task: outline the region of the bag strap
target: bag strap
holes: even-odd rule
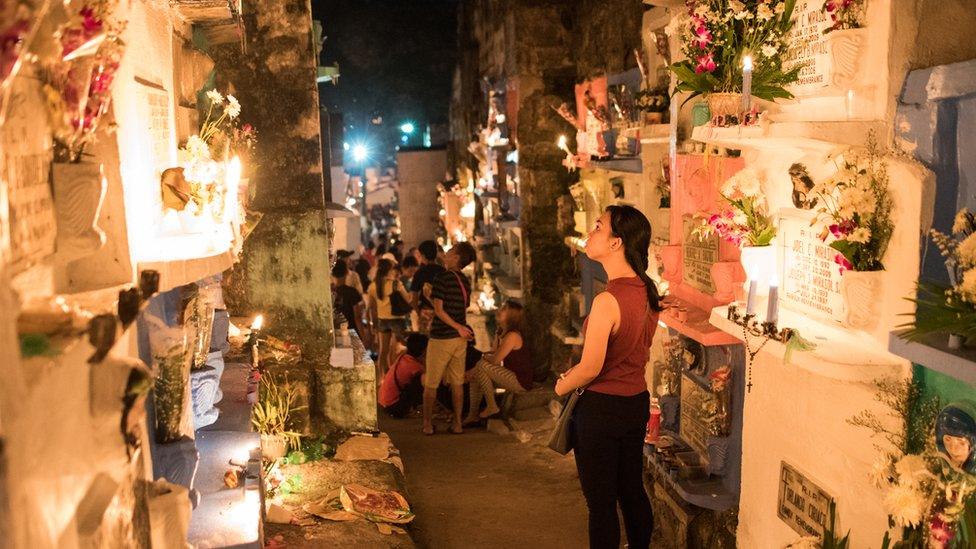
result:
[[[469,307],[468,295],[467,291],[459,275],[454,271],[450,271],[456,278],[462,293],[464,301],[465,308]]]

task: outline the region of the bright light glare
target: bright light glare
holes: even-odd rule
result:
[[[356,162],[362,162],[367,158],[368,152],[367,148],[361,144],[357,144],[352,148],[353,157]]]
[[[743,69],[746,71],[752,71],[753,69],[753,59],[751,55],[746,55],[743,59]]]
[[[264,320],[264,316],[260,314],[256,316],[251,325],[251,330],[256,331],[260,330],[263,326]]]
[[[347,151],[350,149],[350,145],[346,142],[344,142],[343,144],[343,148],[346,152]]]
[[[410,122],[404,122],[400,127],[400,128],[402,132],[407,134],[411,134],[414,132],[415,128],[414,124]]]

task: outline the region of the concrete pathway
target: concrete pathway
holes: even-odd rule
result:
[[[194,485],[202,494],[200,505],[192,512],[188,542],[197,549],[233,547],[247,549],[259,548],[258,540],[260,521],[260,495],[257,490],[229,489],[223,485],[223,475],[230,466],[228,461],[246,462],[250,452],[260,446],[259,435],[250,429],[250,405],[245,401],[247,377],[250,369],[247,364],[227,363],[221,381],[223,398],[217,405],[221,412],[217,422],[196,431],[196,444],[201,458]]]
[[[501,435],[470,429],[460,436],[447,434],[446,425],[441,424],[437,435],[430,437],[422,435],[420,418],[396,420],[386,417],[381,412],[379,428],[388,433],[400,452],[404,463],[409,502],[417,516],[411,532],[418,546],[433,549],[470,549],[511,547],[572,549],[586,547],[586,511],[572,456],[563,457],[545,448],[538,433],[529,443],[521,443],[512,435]]]

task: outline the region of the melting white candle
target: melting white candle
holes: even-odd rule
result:
[[[743,59],[742,109],[743,113],[749,112],[751,107],[751,89],[752,83],[753,61],[751,55],[745,55]]]

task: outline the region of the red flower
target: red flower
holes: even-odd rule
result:
[[[834,260],[839,266],[840,273],[843,274],[847,270],[852,270],[855,268],[853,266],[842,253],[837,253],[834,258]]]
[[[704,26],[700,26],[695,29],[695,37],[692,39],[694,44],[700,49],[704,49],[713,42],[713,34]]]
[[[854,222],[850,220],[846,220],[838,224],[830,225],[828,228],[831,234],[836,238],[842,238],[852,233],[856,226]]]
[[[709,53],[704,55],[697,58],[697,65],[694,71],[699,74],[705,72],[712,73],[716,68],[716,64],[713,59],[713,53]]]
[[[837,8],[836,4],[832,1],[829,1],[825,3],[824,8],[827,12],[834,12]]]
[[[82,27],[86,34],[86,38],[90,38],[102,31],[103,25],[103,21],[99,18],[97,16],[91,7],[86,6],[80,10],[79,14],[82,16]]]

